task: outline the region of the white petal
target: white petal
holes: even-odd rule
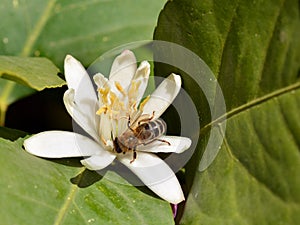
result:
[[[133,76],[133,81],[140,82],[140,85],[137,91],[137,97],[136,102],[139,103],[140,101],[144,96],[143,96],[148,84],[149,77],[150,73],[150,64],[146,61],[141,62],[141,63],[136,71],[134,78]]]
[[[164,79],[163,81],[151,95],[149,100],[145,105],[143,109],[143,113],[146,114],[150,114],[150,116],[154,110],[155,112],[155,118],[159,118],[163,113],[170,105],[173,101],[179,92],[181,87],[181,78],[180,76],[175,74],[171,74],[168,78]]]
[[[112,83],[116,81],[120,83],[124,89],[127,89],[135,73],[136,69],[136,59],[133,53],[134,52],[128,51],[130,50],[125,50],[117,57],[116,57],[114,61],[110,72],[109,79]]]
[[[173,136],[163,136],[158,139],[164,140],[170,143],[170,145],[167,144],[167,143],[159,141],[156,141],[147,145],[142,145],[137,147],[138,152],[139,151],[150,152],[158,153],[157,152],[171,153],[172,152],[177,153],[181,153],[188,149],[190,147],[191,143],[191,139],[185,137]]]
[[[99,107],[97,98],[96,93],[93,86],[90,78],[84,67],[83,67],[81,63],[71,56],[67,55],[65,59],[64,70],[65,68],[65,76],[69,89],[74,89],[75,93],[74,100],[77,106],[85,115],[89,120],[93,121],[95,131],[98,125],[99,121],[97,116],[96,118],[96,112]]]
[[[150,186],[148,186],[151,190],[163,199],[173,204],[178,204],[183,201],[185,200],[184,195],[181,188],[180,184],[175,175],[174,173],[174,176],[170,177],[169,179],[157,184]]]
[[[74,89],[68,89],[65,93],[63,98],[65,106],[68,112],[78,125],[83,128],[86,132],[94,138],[94,140],[98,141],[99,139],[97,132],[97,128],[95,125],[95,123],[99,123],[94,121],[93,118],[86,116],[84,111],[75,103],[74,97],[75,93],[74,94]]]
[[[32,136],[24,141],[24,147],[26,151],[34,155],[47,158],[58,158],[73,157],[90,156],[96,154],[101,154],[102,151],[106,151],[98,144],[91,139],[82,135],[73,132],[63,131],[45,131]]]
[[[100,123],[99,132],[101,136],[100,138],[106,140],[106,141],[111,139],[111,135],[113,131],[113,121],[110,119],[108,114],[103,114],[105,113],[101,114]]]
[[[76,90],[86,85],[85,88],[90,89],[88,90],[92,92],[90,93],[95,93],[95,92],[90,90],[94,90],[89,76],[87,72],[80,62],[70,55],[67,55],[64,62],[65,77],[67,82],[68,87],[73,89]]]
[[[177,204],[185,199],[180,185],[174,173],[166,163],[157,156],[151,153],[137,152],[137,158],[131,164],[130,162],[132,159],[132,154],[124,154],[126,155],[121,154],[117,156],[120,161],[125,165],[142,180],[144,184],[148,186],[152,191],[165,200],[173,204]]]
[[[100,170],[106,167],[112,163],[116,156],[114,153],[107,151],[101,151],[101,154],[97,155],[94,155],[86,159],[81,160],[81,162],[84,166],[90,170]]]
[[[104,85],[105,87],[108,83],[108,79],[103,75],[100,73],[98,73],[94,75],[93,78],[94,81],[98,88],[104,88]]]

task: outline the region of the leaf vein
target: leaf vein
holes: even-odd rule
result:
[[[144,29],[148,26],[151,27],[151,23],[147,24],[144,23],[140,24],[136,23],[138,24],[131,24],[127,26],[116,26],[112,28],[110,28],[104,31],[98,31],[93,33],[87,34],[86,33],[80,36],[79,36],[76,37],[72,36],[69,38],[62,39],[58,41],[54,42],[51,42],[51,47],[56,47],[65,45],[69,44],[73,44],[80,41],[81,43],[90,39],[94,39],[94,38],[102,35],[105,36],[110,33],[123,33],[120,31],[125,30],[126,30],[130,28],[136,28],[140,27]]]
[[[281,202],[281,203],[286,204],[288,203],[279,195],[271,189],[264,183],[261,181],[260,181],[258,177],[254,176],[254,174],[250,172],[248,168],[241,162],[235,154],[233,154],[232,148],[228,142],[226,141],[225,142],[225,147],[227,151],[230,155],[231,157],[235,162],[236,163],[240,165],[240,169],[241,167],[249,176],[249,177],[253,178],[253,181],[257,183],[260,187],[264,189]],[[262,146],[263,148],[264,146],[261,142]],[[224,140],[226,140],[226,138],[225,136]],[[289,202],[288,204],[290,204]]]
[[[41,206],[43,206],[54,211],[58,211],[58,209],[52,206],[45,203],[45,202],[34,199],[28,196],[23,195],[15,193],[7,192],[6,192],[7,194],[12,195],[21,199],[29,201],[40,205]]]
[[[132,200],[129,199],[126,194],[125,194],[121,191],[117,189],[115,185],[111,182],[110,184],[111,188],[112,186],[113,188],[118,190],[118,194],[123,198],[126,200],[127,204],[127,206],[131,208],[131,212],[134,212],[135,216],[136,214],[135,218],[139,218],[137,219],[141,222],[138,224],[146,224],[146,221],[144,221],[144,218],[140,216],[139,212],[138,211],[134,205],[132,204]]]
[[[300,151],[300,142],[299,137],[295,136],[295,133],[290,129],[292,129],[289,124],[290,124],[288,119],[287,118],[285,111],[282,105],[279,100],[279,108],[281,112],[282,117],[285,122],[285,127],[290,136],[292,137],[293,141]]]
[[[22,51],[20,55],[23,56],[29,56],[35,43],[37,39],[41,33],[50,16],[51,16],[52,10],[54,8],[56,1],[57,0],[50,0],[45,8],[45,10],[41,13],[41,17],[36,21],[38,21],[33,29],[31,33],[28,37],[25,43]]]
[[[205,131],[214,125],[219,123],[223,121],[224,119],[228,119],[239,113],[249,109],[269,100],[270,100],[281,95],[294,91],[300,88],[300,82],[296,82],[296,83],[290,85],[272,92],[241,105],[231,110],[220,116],[216,119],[205,125],[200,131],[200,133],[205,133]]]
[[[88,225],[88,221],[87,220],[82,213],[76,202],[72,201],[74,202],[72,202],[74,206],[77,210],[79,213],[79,214],[82,218],[84,222],[84,224]]]
[[[273,37],[275,36],[276,26],[278,24],[278,20],[281,13],[282,6],[284,5],[285,0],[281,0],[281,6],[280,4],[278,12],[274,21],[274,26],[273,26],[271,34],[269,39],[265,46],[266,46],[265,50],[261,51],[264,53],[264,56],[261,61],[262,61],[262,65],[261,69],[260,76],[259,80],[261,81],[264,73],[264,69],[268,66],[267,63],[268,53],[273,46],[271,45],[272,43]],[[256,85],[257,90],[256,93],[258,93],[258,91],[261,85]]]
[[[70,190],[63,203],[59,211],[55,221],[54,224],[54,225],[58,225],[62,223],[64,219],[65,215],[71,204],[74,200],[74,198],[76,195],[78,188],[76,185],[72,185]],[[83,172],[85,169],[84,167],[80,172],[80,179],[78,180],[81,180]]]
[[[79,2],[67,5],[63,8],[59,10],[60,13],[63,12],[76,9],[77,8],[82,8],[88,6],[94,5],[100,3],[107,2],[111,2],[111,0],[90,0],[88,1],[79,1]]]

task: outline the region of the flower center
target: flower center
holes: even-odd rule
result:
[[[97,115],[101,116],[101,119],[110,121],[105,125],[107,129],[111,130],[111,134],[106,134],[105,139],[102,135],[102,131],[100,134],[100,138],[103,144],[110,149],[114,149],[113,144],[114,139],[123,133],[127,129],[128,123],[128,119],[130,118],[132,122],[135,121],[142,116],[143,109],[150,96],[147,96],[140,104],[139,99],[140,95],[139,90],[141,85],[141,81],[136,80],[132,80],[129,87],[125,88],[118,82],[113,83],[109,81],[102,87],[98,89],[98,94],[100,106],[96,113]]]
[[[138,104],[137,100],[139,96],[139,89],[142,81],[132,80],[129,88],[125,89],[122,86],[119,82],[115,81],[112,86],[109,82],[103,87],[98,89],[99,100],[101,107],[97,110],[96,114],[99,115],[104,114],[108,114],[110,119],[118,120],[122,117],[128,117],[137,114],[135,113],[141,114],[144,106],[149,99],[150,96],[147,96],[140,104],[138,110]]]

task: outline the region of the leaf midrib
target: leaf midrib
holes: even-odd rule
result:
[[[205,133],[205,131],[211,127],[220,123],[226,119],[228,119],[244,111],[261,104],[267,101],[282,95],[296,90],[300,88],[300,82],[297,82],[290,85],[267,94],[252,100],[235,108],[232,109],[206,125],[200,130],[200,133]]]
[[[66,213],[74,199],[78,190],[78,186],[75,184],[76,185],[71,185],[71,186],[70,190],[65,199],[61,207],[58,212],[57,216],[53,225],[58,225],[62,223],[66,214]],[[85,168],[82,168],[80,172],[79,170],[80,178],[79,180],[81,180],[83,172],[84,172]]]

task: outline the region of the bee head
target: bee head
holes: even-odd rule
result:
[[[117,153],[121,153],[122,152],[122,148],[121,150],[118,140],[117,136],[113,141],[114,147],[114,149]]]

